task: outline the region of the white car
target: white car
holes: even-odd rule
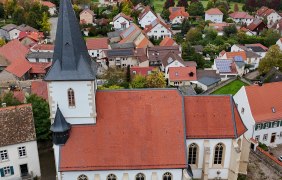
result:
[[[281,156],[277,158],[279,159],[278,160],[282,162],[282,156]]]

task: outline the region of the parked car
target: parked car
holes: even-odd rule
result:
[[[277,158],[279,159],[278,160],[282,162],[282,156],[281,156]]]

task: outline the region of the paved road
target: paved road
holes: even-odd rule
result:
[[[51,24],[50,39],[51,37],[52,42],[54,42],[56,34],[57,27],[58,17],[51,17],[49,20],[49,21]]]

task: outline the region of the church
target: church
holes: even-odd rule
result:
[[[250,144],[243,135],[247,130],[240,116],[232,96],[184,96],[176,89],[171,88],[155,89],[97,90],[95,62],[91,61],[70,0],[61,0],[60,5],[53,64],[45,78],[48,85],[48,93],[51,117],[55,159],[57,175],[57,179],[78,180],[176,180],[201,179],[205,180],[212,179],[221,179],[236,180],[239,173],[246,174],[249,154]]]

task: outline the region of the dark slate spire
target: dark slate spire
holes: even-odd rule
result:
[[[57,105],[57,110],[55,116],[54,122],[51,126],[50,130],[54,133],[63,132],[68,131],[71,127],[71,126],[65,119],[63,115],[58,106]]]
[[[83,80],[94,80],[96,75],[96,69],[94,62],[92,62],[88,53],[86,45],[81,33],[79,25],[74,11],[72,7],[71,0],[60,0],[60,5],[56,36],[54,53],[53,58],[53,64],[51,68],[47,74],[44,80],[51,81],[61,81],[72,80],[76,81]]]

